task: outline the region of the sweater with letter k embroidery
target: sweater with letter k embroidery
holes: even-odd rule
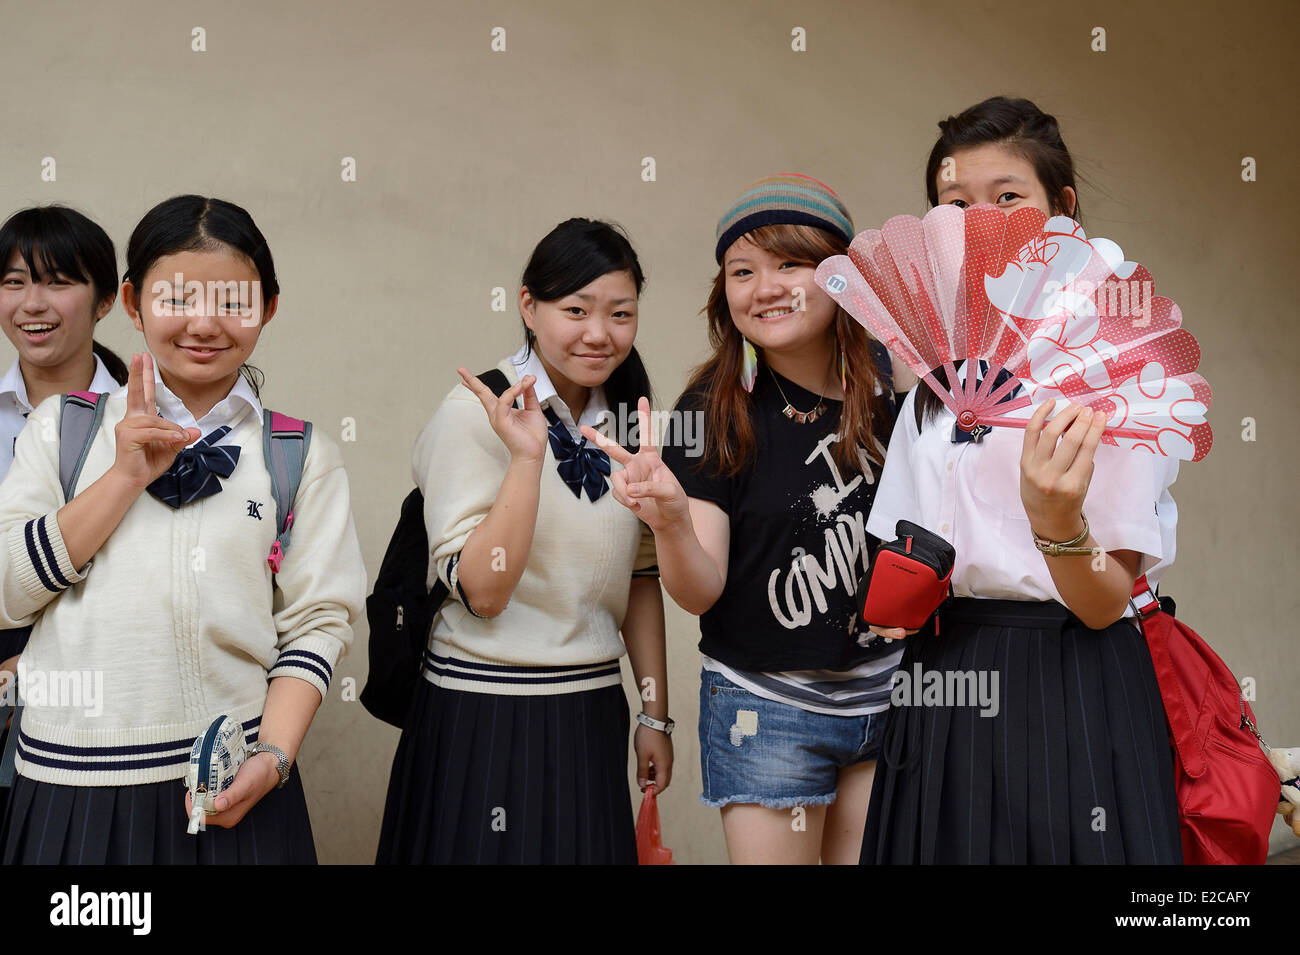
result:
[[[263,422],[250,404],[237,407],[222,443],[241,447],[238,463],[217,492],[175,509],[142,492],[93,559],[78,571],[69,561],[56,514],[64,503],[59,478],[59,399],[56,395],[37,406],[16,443],[14,464],[0,489],[0,628],[34,625],[18,679],[23,711],[16,761],[17,772],[36,781],[79,786],[116,786],[159,782],[184,777],[190,746],[216,715],[224,713],[243,724],[248,741],[256,739],[270,678],[304,679],[325,696],[336,664],[353,640],[352,624],[363,608],[366,577],[352,518],[348,483],[338,446],[318,430],[313,435],[294,509],[293,540],[274,576],[266,560],[276,536],[276,508],[262,450]],[[115,425],[125,415],[125,388],[111,394],[77,486],[84,490],[115,463]]]

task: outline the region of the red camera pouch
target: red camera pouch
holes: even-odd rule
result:
[[[951,575],[955,560],[955,549],[946,540],[909,521],[899,521],[896,526],[897,540],[880,544],[868,572],[860,584],[858,592],[860,623],[884,628],[920,629],[947,599]]]

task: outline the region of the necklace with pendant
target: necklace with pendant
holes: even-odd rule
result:
[[[782,412],[786,417],[800,424],[813,423],[827,411],[824,401],[825,387],[814,408],[806,412],[799,411],[791,404],[785,395],[776,374],[769,369],[785,404]]]

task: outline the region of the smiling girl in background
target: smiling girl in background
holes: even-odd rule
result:
[[[11,216],[0,229],[0,325],[19,355],[0,381],[0,478],[8,472],[17,438],[33,408],[49,396],[75,391],[111,392],[126,381],[128,371],[116,354],[93,340],[95,325],[110,312],[117,295],[117,264],[113,243],[101,227],[77,211],[55,205],[24,209]],[[18,656],[27,642],[30,627],[0,631],[0,670],[15,678]],[[12,758],[7,725],[0,728],[0,752],[6,753],[0,773],[0,821],[3,817],[11,787]]]
[[[279,288],[267,242],[246,211],[222,200],[182,195],[158,205],[141,220],[129,242],[122,301],[151,354],[133,356],[127,386],[97,400],[105,406],[70,501],[65,501],[60,476],[59,397],[37,406],[17,442],[11,470],[0,491],[0,626],[34,625],[23,663],[36,674],[72,673],[83,680],[79,706],[52,695],[24,707],[17,757],[18,778],[0,838],[5,863],[182,863],[315,862],[315,849],[295,757],[363,604],[365,574],[351,516],[348,483],[337,446],[322,433],[313,434],[295,501],[292,543],[275,571],[267,559],[278,536],[271,480],[263,455],[263,410],[246,361],[277,309]],[[185,833],[190,804],[183,783],[192,742],[221,713],[242,724],[253,751],[197,836]]]

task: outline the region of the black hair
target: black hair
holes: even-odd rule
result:
[[[521,283],[536,301],[553,302],[579,290],[605,274],[624,271],[631,274],[638,298],[645,286],[645,276],[635,251],[621,227],[609,222],[575,217],[560,223],[537,244],[523,272]],[[613,413],[626,415],[629,420],[618,434],[628,434],[627,428],[635,424],[638,399],[643,396],[653,400],[649,376],[634,346],[624,360],[608,377],[604,386],[606,400]],[[525,325],[526,346],[531,350],[535,335]]]
[[[941,133],[928,158],[925,174],[926,193],[931,207],[938,204],[938,177],[943,161],[958,149],[989,144],[1000,144],[1016,152],[1032,165],[1047,194],[1053,214],[1066,214],[1082,224],[1073,159],[1062,138],[1057,120],[1028,99],[994,96],[938,123]],[[943,402],[928,386],[914,400],[917,426],[937,412]],[[936,380],[947,387],[945,370],[935,369]],[[1075,189],[1075,201],[1071,210],[1064,189]]]
[[[91,284],[94,294],[94,309],[117,292],[116,255],[113,243],[103,228],[77,210],[56,204],[23,209],[10,216],[0,228],[0,267],[6,265],[16,250],[27,266],[33,281],[41,281],[47,275],[56,273],[78,282]],[[112,376],[120,383],[126,383],[128,371],[123,361],[111,350],[92,339],[92,349]]]
[[[226,246],[248,258],[258,273],[263,305],[267,305],[280,291],[272,256],[265,238],[248,212],[239,206],[224,200],[193,195],[183,195],[171,198],[153,207],[141,220],[132,233],[127,248],[127,267],[122,281],[131,283],[140,294],[145,276],[158,259],[184,251],[215,251]],[[259,397],[264,377],[259,369],[245,363],[239,370]]]

